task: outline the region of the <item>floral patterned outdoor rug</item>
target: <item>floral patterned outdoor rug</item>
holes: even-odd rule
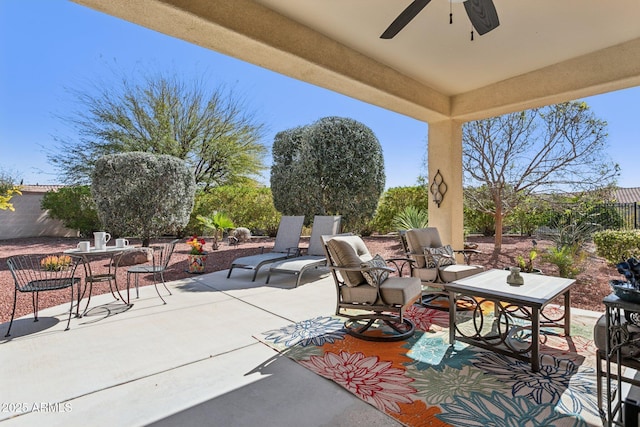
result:
[[[595,348],[592,339],[594,319],[574,315],[572,319],[572,336],[568,338],[550,333],[543,336],[540,372],[533,373],[528,363],[457,342],[453,349],[448,343],[448,313],[416,306],[411,307],[406,314],[416,325],[416,335],[405,341],[384,343],[363,341],[346,334],[343,328],[344,319],[336,316],[318,317],[267,332],[256,338],[316,373],[335,382],[370,404],[407,426],[602,426],[598,411],[596,393]]]

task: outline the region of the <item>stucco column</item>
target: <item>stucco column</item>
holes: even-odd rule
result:
[[[439,207],[434,201],[431,191],[429,191],[429,203],[428,207],[429,221],[429,226],[438,228],[443,244],[451,244],[454,249],[462,249],[464,241],[463,220],[463,184],[462,161],[462,126],[463,122],[454,120],[448,120],[428,124],[428,164],[429,186],[430,188],[438,169],[448,189]]]

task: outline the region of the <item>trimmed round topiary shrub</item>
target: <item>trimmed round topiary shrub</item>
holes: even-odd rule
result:
[[[95,201],[99,217],[105,229],[115,236],[137,237],[143,239],[143,246],[147,246],[151,238],[169,234],[177,234],[188,222],[194,204],[195,182],[193,174],[182,160],[172,156],[138,152],[129,152],[104,156],[97,161],[92,177],[91,191]]]

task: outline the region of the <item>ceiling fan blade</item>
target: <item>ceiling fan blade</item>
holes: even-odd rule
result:
[[[391,39],[405,27],[431,0],[414,0],[391,24],[384,32],[379,38],[386,39]]]
[[[467,0],[463,2],[469,18],[473,26],[480,36],[500,26],[499,25],[499,19],[494,5],[492,0]]]

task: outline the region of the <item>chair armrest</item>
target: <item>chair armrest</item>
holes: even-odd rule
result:
[[[461,253],[463,256],[465,263],[465,264],[470,265],[472,255],[482,253],[480,250],[474,249],[472,249],[468,248],[470,249],[454,250],[455,253]]]
[[[289,247],[291,248],[287,248],[287,257],[293,257],[300,256],[301,253],[301,249],[297,247]]]
[[[409,257],[395,257],[393,258],[389,258],[385,259],[385,261],[390,262],[396,262],[400,261],[407,262],[416,262],[415,260]]]
[[[410,272],[414,267],[416,260],[409,257],[395,257],[391,258],[385,259],[386,262],[393,264],[395,268],[398,273],[399,277],[402,277],[402,273],[404,266],[408,264]]]
[[[330,269],[340,271],[358,271],[360,272],[374,270],[381,270],[391,272],[397,271],[395,269],[388,267],[345,267],[329,266]]]
[[[378,290],[378,297],[382,297],[380,293],[380,280],[381,274],[385,271],[389,273],[396,271],[395,269],[388,267],[345,267],[329,266],[330,270],[341,271],[352,271],[367,272],[371,272],[377,286],[375,286]]]
[[[466,253],[470,254],[479,253],[483,253],[479,250],[475,249],[463,249],[459,250],[454,250],[454,252],[461,253]]]
[[[426,255],[422,253],[408,253],[407,256],[413,260],[413,262],[417,262],[418,257],[419,258],[422,258],[426,260]]]

